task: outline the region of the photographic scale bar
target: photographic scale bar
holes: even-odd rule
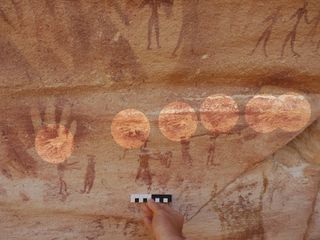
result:
[[[172,195],[168,194],[132,194],[130,198],[130,202],[133,203],[146,203],[149,199],[153,199],[156,203],[168,203],[172,202]]]

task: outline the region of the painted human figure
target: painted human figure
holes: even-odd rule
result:
[[[309,39],[313,44],[314,42],[313,40],[317,32],[317,30],[320,24],[320,11],[319,9],[318,15],[311,20],[310,23],[310,24],[314,24],[313,25],[311,29],[307,35],[304,43],[306,43]],[[316,43],[316,53],[318,53],[320,48],[320,41],[319,39]]]
[[[191,42],[191,52],[194,53],[195,46],[196,42],[196,39],[198,35],[199,20],[198,13],[198,6],[199,0],[192,0],[188,1],[184,1],[182,2],[183,6],[182,12],[183,10],[182,24],[180,32],[176,46],[172,53],[172,56],[175,57],[177,52],[180,48],[184,40],[185,41],[186,40]]]
[[[190,146],[190,140],[186,139],[187,138],[182,138],[180,142],[181,144],[181,150],[182,156],[182,160],[190,166],[192,165],[192,161],[193,161],[191,156],[189,152]]]
[[[163,154],[160,154],[159,158],[160,160],[161,165],[166,166],[164,167],[169,168],[171,165],[173,155],[171,151],[168,151]]]
[[[150,167],[149,162],[151,160],[159,160],[161,165],[166,167],[167,168],[171,167],[172,157],[173,155],[171,151],[167,151],[164,153],[158,152],[153,152],[148,149],[147,148],[147,144],[150,140],[146,140],[144,144],[140,149],[139,158],[139,165],[135,181],[140,181],[145,184],[150,188],[147,189],[150,189],[152,184],[152,176]]]
[[[171,6],[172,6],[173,2],[173,0],[144,0],[140,6],[141,9],[147,5],[149,5],[149,6],[151,10],[151,14],[148,23],[148,44],[147,49],[149,50],[151,49],[152,37],[152,32],[153,28],[154,28],[156,36],[157,47],[160,48],[161,48],[160,43],[160,34],[159,15],[159,8],[161,7],[161,3]]]
[[[216,145],[216,140],[217,136],[215,135],[216,136],[211,136],[210,139],[211,140],[208,151],[207,161],[207,165],[216,166],[221,165],[217,163],[215,163],[214,159],[215,161],[215,152],[216,148],[215,143]]]
[[[119,160],[125,159],[126,155],[128,151],[128,149],[124,149],[123,152],[123,153],[120,157],[119,155]]]
[[[148,140],[146,140],[144,144],[140,149],[139,160],[139,165],[135,181],[140,181],[147,185],[149,190],[151,188],[152,182],[151,170],[150,169],[149,161],[151,158],[149,151],[147,149],[147,144]]]
[[[278,7],[276,11],[271,15],[266,18],[263,22],[264,23],[270,22],[268,26],[262,34],[258,40],[254,49],[252,50],[251,55],[253,55],[256,50],[262,41],[263,41],[263,50],[266,57],[268,57],[267,50],[267,45],[273,30],[274,26],[278,21],[281,16],[280,13],[281,7]]]
[[[59,181],[59,194],[60,194],[65,197],[69,195],[67,187],[67,184],[64,178],[66,169],[67,170],[72,170],[76,169],[79,170],[79,169],[76,165],[79,163],[77,162],[73,162],[69,163],[67,161],[57,164],[57,169]]]
[[[163,153],[161,152],[152,153],[151,156],[151,158],[155,160],[159,160],[161,165],[167,168],[170,168],[172,160],[173,155],[171,151],[167,151]]]
[[[129,19],[128,17],[124,12],[121,7],[120,2],[119,4],[118,0],[108,0],[108,3],[113,7],[114,7],[115,10],[118,14],[122,21],[122,23],[126,25],[127,27],[130,23],[129,24]]]
[[[148,22],[148,44],[147,49],[150,50],[151,48],[151,44],[152,32],[153,28],[154,28],[156,36],[157,47],[160,48],[161,48],[160,43],[160,35],[159,16],[158,9],[159,9],[161,4],[160,1],[161,0],[144,0],[140,7],[141,8],[148,4],[150,6],[151,10],[151,15]]]
[[[61,163],[57,165],[57,169],[59,181],[59,194],[66,195],[68,195],[67,190],[67,185],[64,179],[64,175],[65,169],[64,163]]]
[[[1,129],[0,142],[0,148],[1,152],[5,152],[8,156],[10,148],[9,147],[9,142],[7,128],[0,125]],[[9,168],[9,166],[7,166],[8,160],[7,162],[5,157],[1,157],[0,160],[0,175],[2,175],[8,178],[8,179],[12,179],[12,177],[13,177]]]
[[[152,178],[150,170],[149,159],[150,161],[150,156],[147,150],[146,149],[142,149],[139,155],[139,166],[136,177],[135,181],[139,181],[139,180],[148,186],[149,190],[151,188],[152,182]]]
[[[95,168],[96,161],[95,160],[95,156],[93,155],[87,155],[88,159],[87,167],[86,172],[84,183],[84,188],[81,192],[81,193],[85,193],[89,194],[93,186],[95,178],[96,173]]]
[[[301,55],[294,50],[296,38],[297,33],[297,29],[300,23],[302,18],[304,17],[306,23],[309,24],[311,23],[309,22],[307,14],[308,14],[308,10],[307,9],[308,3],[306,2],[303,7],[299,8],[292,16],[290,19],[291,20],[295,18],[296,18],[296,21],[293,28],[287,35],[283,44],[282,49],[281,57],[285,56],[284,55],[286,46],[290,40],[291,50],[294,55],[295,56],[299,56]]]
[[[312,41],[314,36],[315,36],[317,30],[319,25],[320,25],[320,9],[319,12],[317,16],[313,18],[310,22],[310,24],[314,24],[313,25],[311,29],[307,35],[306,37],[306,41],[308,38],[312,38],[310,40]]]

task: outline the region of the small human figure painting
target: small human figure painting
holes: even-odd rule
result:
[[[320,40],[316,40],[314,39],[317,33],[318,28],[320,25],[320,9],[318,13],[310,22],[311,25],[312,23],[312,27],[308,33],[305,38],[305,40],[302,45],[309,41],[316,46],[316,50],[317,54],[320,47]]]
[[[186,139],[187,138],[182,138],[180,144],[181,142],[181,149],[182,159],[187,165],[192,166],[192,163],[193,161],[189,151],[190,149],[190,140]]]
[[[79,162],[70,162],[70,164],[67,160],[63,162],[58,164],[57,165],[57,170],[59,182],[59,193],[62,197],[62,200],[65,200],[69,195],[68,188],[67,184],[65,180],[65,171],[70,170],[77,170],[81,169],[77,166]]]
[[[151,10],[151,14],[148,23],[148,42],[147,49],[149,50],[151,49],[152,41],[152,32],[154,28],[156,38],[157,48],[161,48],[160,41],[160,25],[159,14],[159,10],[162,5],[164,5],[165,11],[168,17],[171,13],[173,2],[173,0],[145,0],[141,3],[140,8],[144,8],[148,4]]]
[[[279,20],[281,16],[280,13],[281,7],[278,7],[275,12],[274,12],[263,21],[263,23],[269,23],[267,27],[263,33],[262,33],[257,42],[255,47],[254,48],[251,53],[252,56],[262,41],[263,43],[263,49],[265,57],[268,57],[267,48],[268,43],[270,39],[274,26]]]
[[[167,151],[163,154],[160,154],[159,159],[160,159],[160,163],[167,168],[170,168],[172,160],[173,155],[171,151]]]
[[[308,25],[309,24],[311,23],[308,18],[308,12],[307,8],[308,4],[306,1],[303,6],[304,7],[299,8],[291,17],[290,20],[294,19],[296,20],[292,30],[288,33],[286,37],[282,46],[281,58],[282,57],[284,57],[286,47],[288,42],[290,41],[290,44],[291,50],[294,55],[295,56],[300,57],[300,55],[295,49],[295,44],[296,40],[297,30],[301,22],[301,21],[303,17],[305,21]]]
[[[150,168],[149,161],[151,158],[149,151],[147,148],[147,144],[148,140],[147,140],[144,145],[140,148],[139,159],[139,165],[135,180],[136,182],[140,182],[147,185],[149,190],[151,189],[152,181],[152,177]]]
[[[180,30],[179,36],[175,47],[171,54],[173,56],[171,57],[176,57],[179,50],[183,45],[184,42],[190,42],[190,50],[192,54],[195,54],[195,50],[197,46],[197,40],[199,32],[199,15],[198,10],[199,0],[192,0],[188,1],[182,1],[182,24]]]
[[[152,159],[152,160],[156,160],[160,161],[161,166],[164,166],[166,168],[170,168],[172,161],[173,155],[172,151],[168,151],[162,152],[158,151],[154,153],[151,153],[150,155]]]
[[[217,135],[213,135],[211,136],[210,137],[210,143],[208,151],[207,162],[207,166],[216,166],[220,165],[219,163],[215,162],[215,157],[216,143]]]
[[[148,188],[150,188],[152,184],[152,180],[149,163],[149,155],[147,154],[147,150],[141,150],[141,152],[139,155],[139,166],[135,181],[140,181],[148,186]]]
[[[85,193],[89,194],[93,186],[96,174],[95,167],[96,163],[95,159],[95,155],[87,155],[88,159],[87,167],[84,182],[84,188],[81,192],[81,193]]]

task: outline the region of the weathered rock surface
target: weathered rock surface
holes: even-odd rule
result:
[[[173,193],[174,207],[186,216],[185,234],[192,239],[246,239],[313,240],[320,239],[320,196],[320,124],[317,120],[320,116],[320,60],[320,3],[310,0],[306,6],[302,1],[259,1],[253,0],[235,1],[187,0],[163,1],[121,1],[117,0],[87,1],[3,0],[0,4],[0,125],[1,129],[0,150],[0,239],[151,239],[141,223],[138,206],[129,203],[129,194],[143,192],[158,192]],[[268,94],[276,97],[293,92],[302,96],[310,103],[311,116],[300,116],[309,123],[297,131],[284,131],[293,128],[289,117],[277,118],[277,124],[282,127],[270,132],[256,132],[246,121],[246,105],[257,94]],[[114,141],[111,134],[111,123],[116,113],[129,108],[138,109],[150,120],[150,136],[143,152],[139,149],[125,150]],[[74,136],[74,151],[65,163],[56,165],[41,159],[35,146],[38,128],[54,123],[64,125]],[[166,105],[177,101],[185,102],[194,109],[198,117],[197,130],[190,139],[179,142],[170,141],[161,132],[158,125],[159,114]],[[213,94],[223,94],[231,97],[237,105],[239,117],[235,127],[226,133],[212,135],[200,122],[201,104]],[[44,124],[36,116],[38,111]],[[157,29],[160,33],[157,43]]]

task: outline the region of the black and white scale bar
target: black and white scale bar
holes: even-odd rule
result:
[[[166,194],[152,194],[152,199],[157,203],[168,203],[172,202],[172,195]]]
[[[168,203],[172,202],[172,195],[168,194],[132,194],[130,200],[133,203],[146,203],[149,199],[153,199],[156,203]]]

